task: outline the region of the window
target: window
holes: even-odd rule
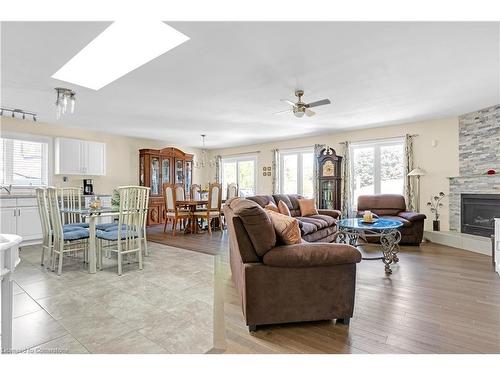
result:
[[[11,185],[21,187],[48,185],[48,149],[49,141],[45,139],[28,137],[11,138],[3,137],[0,140],[0,183],[4,185]]]
[[[245,155],[245,156],[225,158],[222,159],[222,175],[223,197],[225,197],[227,190],[227,186],[232,183],[237,183],[239,190],[239,195],[243,197],[256,195],[256,163],[257,157],[254,155]]]
[[[353,199],[352,206],[356,208],[358,196],[368,194],[403,194],[404,186],[404,140],[399,138],[379,141],[354,143],[352,145],[351,153],[352,167],[351,174],[353,190]]]
[[[299,194],[305,197],[312,198],[313,196],[313,174],[314,158],[313,151],[310,147],[306,149],[288,150],[280,152],[280,189],[282,194]]]

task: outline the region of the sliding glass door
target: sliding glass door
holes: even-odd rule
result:
[[[239,190],[239,195],[244,197],[248,196],[252,196],[256,194],[256,163],[257,159],[256,155],[243,155],[243,156],[224,158],[222,160],[222,174],[223,196],[225,197],[228,185],[232,183],[237,183]]]

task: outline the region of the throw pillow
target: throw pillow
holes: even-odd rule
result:
[[[318,211],[317,211],[315,203],[315,199],[299,199],[298,201],[301,213],[301,216],[307,216],[318,215]]]
[[[273,202],[269,202],[264,208],[264,209],[269,210],[271,210],[275,212],[279,213],[279,209],[278,206],[276,206]]]
[[[287,216],[291,216],[291,215],[290,211],[288,207],[284,201],[280,200],[278,203],[278,207],[279,213],[280,213]]]
[[[275,230],[277,236],[282,243],[286,245],[300,244],[302,242],[300,230],[298,220],[289,216],[284,215],[271,210],[266,209],[266,212],[271,220]]]

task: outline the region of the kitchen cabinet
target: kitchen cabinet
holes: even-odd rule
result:
[[[35,198],[8,198],[0,199],[0,232],[7,234],[16,234],[22,237],[23,241],[23,244],[40,242],[42,235],[41,223]]]
[[[106,145],[105,143],[66,138],[55,138],[55,174],[76,175],[101,176],[106,175]]]

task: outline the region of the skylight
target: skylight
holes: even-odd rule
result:
[[[64,81],[91,89],[98,90],[119,78],[181,44],[190,38],[161,21],[115,21],[55,73],[52,78]]]

